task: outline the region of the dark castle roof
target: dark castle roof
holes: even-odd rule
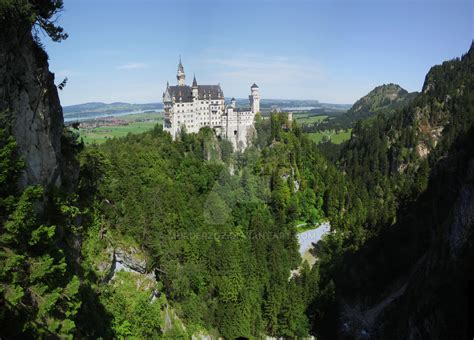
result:
[[[222,90],[219,85],[198,85],[198,99],[208,99],[210,93],[210,100],[219,99],[223,99],[224,95]],[[178,85],[174,86],[169,86],[168,90],[171,97],[175,97],[176,102],[179,102],[181,97],[183,102],[192,102],[193,100],[192,91],[192,87],[187,85],[181,86]]]

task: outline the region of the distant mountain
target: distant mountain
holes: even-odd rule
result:
[[[101,102],[89,102],[87,103],[67,106],[63,106],[63,112],[65,116],[72,113],[87,112],[120,112],[140,110],[158,110],[163,108],[162,103],[133,104],[122,102],[115,102],[108,104]]]
[[[100,102],[90,102],[88,103],[80,104],[63,107],[63,113],[65,121],[88,119],[91,119],[99,117],[109,116],[125,114],[135,112],[152,111],[163,110],[163,104],[161,103],[133,104],[121,102],[116,102],[108,104]]]
[[[69,121],[91,119],[107,116],[111,116],[127,114],[135,112],[152,111],[163,110],[163,103],[132,104],[123,102],[116,102],[108,104],[101,102],[89,102],[87,103],[67,106],[63,106],[64,121]],[[347,110],[348,105],[319,103],[317,100],[299,100],[261,99],[261,105],[262,113],[267,114],[272,108],[277,107],[283,110],[306,110],[326,108],[337,110]],[[237,98],[237,106],[242,107],[249,106],[248,98]],[[230,102],[230,98],[226,98],[226,102]]]
[[[407,105],[409,103],[417,96],[417,92],[410,93],[398,85],[391,83],[378,86],[354,103],[352,107],[347,112],[347,117],[353,120],[362,119],[380,113],[392,113],[396,110]]]

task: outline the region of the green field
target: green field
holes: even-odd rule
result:
[[[163,119],[163,114],[159,112],[155,112],[157,113],[142,113],[126,115],[117,117],[117,118],[122,120],[134,122],[142,120],[150,121],[148,120],[160,121],[160,123]]]
[[[106,126],[87,129],[79,128],[80,135],[85,144],[99,144],[104,142],[109,139],[123,137],[130,133],[137,134],[152,130],[156,124],[161,124],[163,121],[161,114],[153,113],[146,113],[144,114],[136,114],[118,117],[117,118],[129,122],[129,124],[124,126]]]
[[[301,114],[294,114],[293,117],[299,124],[299,125],[306,124],[310,124],[318,122],[323,120],[327,118],[329,116],[325,115],[318,115],[320,116],[309,115],[305,113]]]
[[[347,131],[342,131],[338,133],[334,132],[333,130],[329,131],[317,132],[306,133],[307,136],[312,140],[317,143],[321,142],[322,141],[324,136],[328,136],[330,138],[331,142],[335,144],[339,144],[345,141],[350,139],[352,129],[350,129],[346,132]]]
[[[162,124],[163,120],[161,113],[145,113],[143,114],[136,114],[117,117],[120,119],[129,122],[129,124],[125,126],[106,126],[88,129],[80,129],[80,135],[83,139],[85,144],[99,144],[104,142],[109,139],[123,137],[130,133],[136,134],[145,132],[153,129],[156,124]],[[308,137],[316,143],[322,142],[323,136],[328,136],[333,143],[338,144],[349,139],[351,134],[351,128],[346,132],[343,131],[338,133],[330,131],[307,133]],[[308,116],[308,114],[299,114],[294,116],[294,118],[299,124],[308,123],[313,123],[324,119],[328,116]]]

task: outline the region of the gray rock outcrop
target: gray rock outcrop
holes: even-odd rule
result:
[[[54,74],[49,71],[47,54],[32,37],[30,25],[21,26],[4,29],[0,33],[0,99],[1,127],[5,129],[15,137],[20,155],[25,160],[25,171],[19,182],[20,189],[30,185],[40,184],[46,187],[53,185],[58,187],[61,183],[62,156],[61,151],[61,138],[63,130],[63,114],[54,80]]]

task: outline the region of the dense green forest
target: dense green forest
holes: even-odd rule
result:
[[[240,154],[229,153],[230,142],[216,140],[211,129],[202,129],[198,135],[185,135],[174,143],[159,125],[152,132],[110,141],[100,147],[86,150],[86,154],[102,155],[107,176],[100,186],[100,194],[105,202],[100,207],[103,221],[112,238],[125,239],[131,237],[144,251],[157,276],[160,286],[189,330],[214,329],[227,338],[262,336],[266,334],[292,337],[309,335],[310,322],[305,312],[309,304],[318,294],[318,267],[305,268],[299,277],[289,281],[289,272],[300,263],[295,236],[295,221],[317,221],[329,217],[337,227],[339,220],[350,221],[349,213],[341,214],[341,206],[353,211],[346,200],[348,184],[339,172],[322,157],[314,144],[305,138],[297,126],[290,127],[285,114],[275,114],[268,120],[257,118],[257,135],[254,145]],[[115,325],[114,331],[122,330],[122,325]],[[124,316],[114,315],[115,323]],[[153,334],[161,334],[158,326]]]
[[[203,129],[196,135],[184,135],[175,143],[159,124],[152,132],[109,141],[100,147],[88,147],[78,156],[81,162],[80,182],[75,194],[68,194],[65,202],[60,200],[61,194],[51,198],[57,211],[53,216],[81,217],[81,227],[70,226],[83,240],[81,272],[85,294],[98,294],[98,300],[78,302],[71,316],[77,316],[78,330],[83,336],[117,335],[157,336],[162,334],[162,315],[158,312],[166,303],[160,300],[155,304],[141,306],[133,320],[128,317],[129,309],[120,307],[117,303],[138,304],[142,296],[120,298],[120,292],[111,289],[97,268],[108,245],[120,243],[125,247],[136,245],[143,251],[149,271],[157,275],[156,289],[167,297],[188,331],[213,330],[228,338],[260,336],[264,334],[295,336],[307,336],[311,325],[305,312],[309,303],[318,295],[318,267],[305,267],[296,279],[288,280],[290,270],[299,266],[294,220],[315,222],[327,217],[336,225],[351,218],[349,213],[342,214],[341,210],[354,211],[347,201],[347,183],[341,174],[321,156],[314,144],[305,138],[297,126],[288,126],[286,114],[279,114],[266,121],[258,117],[255,145],[241,154],[231,154],[229,142],[216,140],[211,130]],[[21,228],[17,225],[25,218],[16,209],[30,217],[32,201],[42,196],[38,189],[25,190],[22,196],[12,200],[12,210],[7,210],[5,216],[11,226],[6,231]],[[59,235],[55,227],[42,225],[39,217],[31,221],[24,237],[28,240],[39,238],[38,242],[53,242]],[[17,310],[24,291],[33,289],[25,282],[17,282],[8,270],[3,277],[20,290],[15,296],[8,295],[12,310]],[[33,318],[25,332],[42,332],[42,311],[32,309],[28,315]],[[49,263],[54,263],[53,250],[46,247],[39,256]],[[64,274],[69,273],[66,260],[61,252],[56,256]],[[78,281],[75,275],[65,289],[72,283],[77,282],[73,292],[77,300]],[[12,150],[12,141],[3,146],[3,150]],[[52,267],[40,275],[57,273]],[[61,329],[64,334],[74,330],[72,322],[70,328]],[[10,249],[22,243],[5,244]],[[150,324],[142,322],[144,317],[151,318]],[[3,151],[6,163],[10,155]],[[111,329],[103,329],[109,321]],[[105,314],[97,315],[103,309]]]
[[[472,166],[474,139],[474,95],[473,90],[474,50],[473,45],[461,59],[454,59],[432,68],[426,77],[422,93],[407,106],[390,115],[381,114],[358,122],[354,128],[351,139],[331,156],[341,170],[345,172],[355,187],[369,193],[363,207],[369,211],[363,226],[371,236],[364,246],[354,253],[345,251],[335,267],[333,254],[327,266],[322,262],[320,287],[334,279],[337,299],[346,303],[333,304],[328,310],[327,317],[322,319],[320,331],[327,337],[334,337],[344,320],[349,335],[370,330],[374,338],[406,338],[410,332],[430,338],[462,338],[466,333],[468,321],[466,311],[467,282],[472,279],[472,269],[468,269],[472,259],[472,237],[467,231],[462,238],[452,230],[452,224],[472,229],[472,219],[469,223],[472,200],[464,196],[470,189],[467,183],[472,180]],[[383,314],[375,325],[362,317],[364,307],[369,311],[395,291],[397,287],[407,292]],[[359,317],[350,316],[350,304],[357,307]],[[454,237],[459,237],[456,251],[452,250]],[[456,252],[456,256],[446,258],[445,252]],[[439,327],[429,326],[428,322],[435,322]],[[346,248],[353,243],[344,241]],[[454,316],[447,314],[455,308]],[[466,220],[462,223],[457,222],[459,218]],[[448,283],[443,277],[450,277]]]
[[[473,45],[465,56],[431,68],[420,94],[391,110],[355,122],[351,139],[339,148],[320,147],[307,138],[298,123],[289,121],[286,113],[276,113],[267,118],[257,115],[251,145],[242,152],[233,152],[231,144],[206,127],[196,134],[182,133],[175,142],[159,123],[152,131],[85,147],[76,129],[59,130],[58,166],[62,177],[53,182],[29,181],[24,177],[32,168],[14,123],[24,112],[13,108],[14,101],[0,100],[0,338],[188,338],[195,334],[229,338],[261,338],[265,336],[297,338],[315,335],[320,339],[351,338],[367,334],[374,338],[408,338],[413,335],[428,338],[461,338],[466,334],[467,318],[459,306],[465,307],[466,283],[472,272],[472,181],[474,177],[474,140]],[[43,30],[55,41],[68,37],[53,19],[62,8],[62,1],[35,1],[7,0],[0,3],[1,47],[18,34],[31,40],[31,51],[37,69],[47,67],[47,57],[37,34],[36,29]],[[314,249],[319,260],[312,267],[301,261],[296,242],[296,222],[315,224],[328,220],[332,230]],[[9,56],[12,49],[4,53],[7,67],[1,79],[17,79],[12,70],[22,62]],[[49,107],[59,102],[54,85],[49,98]],[[290,277],[290,271],[298,267],[300,274]],[[36,129],[36,133],[46,135],[49,129]]]

